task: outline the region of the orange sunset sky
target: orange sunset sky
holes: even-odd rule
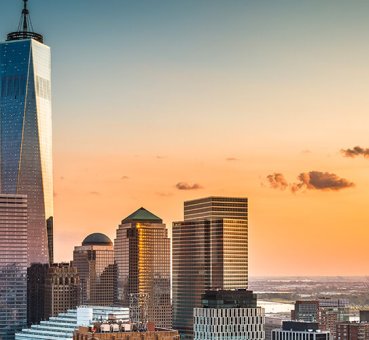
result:
[[[183,217],[183,201],[211,195],[244,196],[249,197],[249,275],[368,275],[369,205],[369,134],[369,2],[350,2],[337,0],[317,1],[312,0],[263,2],[257,1],[145,1],[78,1],[66,0],[62,2],[32,1],[32,19],[36,30],[44,34],[53,54],[53,99],[55,214],[55,261],[71,261],[73,249],[89,233],[102,232],[114,239],[117,226],[123,218],[142,206],[164,219],[167,226]],[[14,29],[19,6],[12,0],[5,0],[0,6],[15,17],[1,18],[3,34]],[[362,147],[348,157],[340,150]],[[175,185],[180,182],[187,183],[190,190],[179,190]],[[55,10],[59,13],[52,22],[48,19]]]

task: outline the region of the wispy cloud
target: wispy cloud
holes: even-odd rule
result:
[[[357,157],[362,156],[365,158],[369,158],[369,148],[363,148],[359,146],[355,146],[357,147],[346,149],[342,149],[341,152],[344,156],[344,157],[353,158]]]
[[[91,195],[98,196],[102,195],[101,194],[101,193],[96,191],[92,191],[88,193]]]
[[[285,178],[283,174],[279,173],[275,173],[267,176],[266,178],[268,183],[271,188],[276,189],[284,190],[288,188],[294,193],[301,191],[307,190],[330,191],[337,191],[355,186],[354,183],[333,173],[317,171],[311,171],[298,174],[298,182],[289,183]]]
[[[235,157],[228,157],[227,156],[226,161],[238,161],[239,159]]]
[[[127,180],[130,178],[127,176],[123,176],[122,175],[121,180]]]
[[[180,182],[176,184],[176,188],[179,190],[196,190],[204,188],[199,184],[198,183],[190,184],[186,182]]]

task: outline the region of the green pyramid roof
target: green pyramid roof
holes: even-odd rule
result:
[[[121,222],[124,223],[140,223],[138,222],[147,223],[163,223],[162,219],[157,216],[153,214],[149,211],[142,207],[127,217]]]

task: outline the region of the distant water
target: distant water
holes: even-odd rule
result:
[[[258,306],[262,307],[265,309],[265,313],[266,315],[277,314],[290,314],[291,310],[295,309],[293,304],[285,303],[274,302],[268,301],[264,301],[258,300]]]

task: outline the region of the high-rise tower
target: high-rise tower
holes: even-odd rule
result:
[[[182,338],[193,339],[193,309],[201,306],[201,295],[210,289],[247,289],[248,285],[248,202],[247,198],[224,197],[210,197],[184,202],[184,221],[173,223],[172,251],[173,261],[173,327],[180,331]]]
[[[114,246],[115,248],[115,259],[118,269],[118,302],[122,304],[130,306],[131,316],[134,320],[137,315],[142,315],[138,322],[144,322],[143,318],[149,321],[154,322],[157,327],[172,328],[172,309],[170,295],[170,241],[166,227],[161,218],[160,218],[143,208],[141,208],[136,211],[124,219],[118,228]]]
[[[6,42],[0,44],[0,192],[4,194],[27,194],[28,206],[28,266],[32,263],[48,263],[52,260],[53,202],[52,157],[51,88],[51,64],[50,48],[43,43],[43,36],[34,32],[29,16],[27,5],[27,0],[23,0],[24,6],[17,32],[8,33]]]

